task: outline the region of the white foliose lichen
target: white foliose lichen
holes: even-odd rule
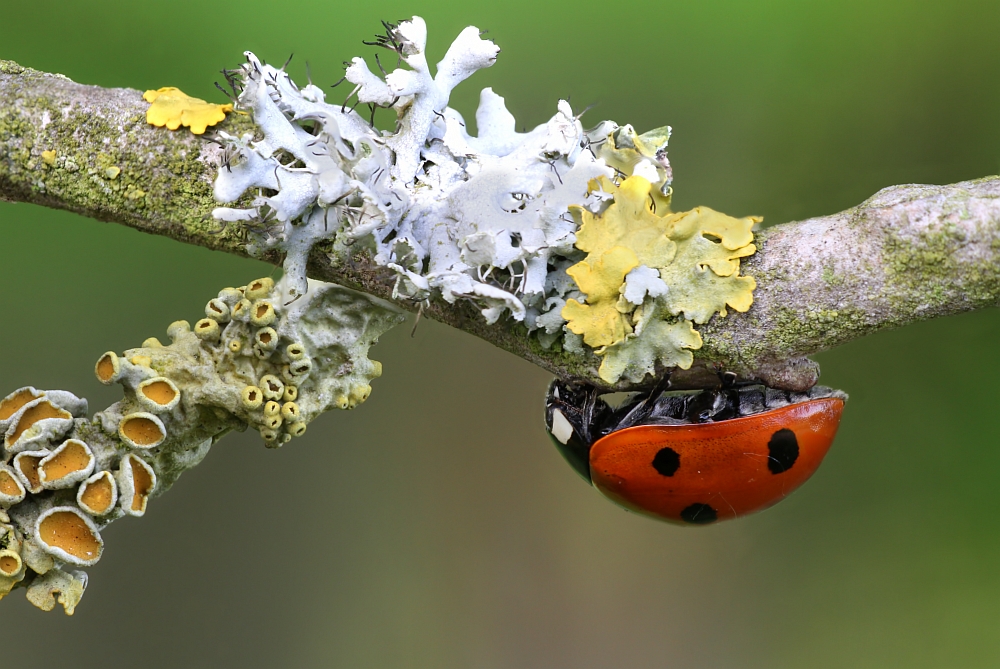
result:
[[[492,65],[500,49],[471,26],[460,33],[432,74],[425,57],[427,31],[423,20],[417,17],[397,25],[389,24],[377,44],[397,53],[400,66],[379,77],[361,58],[353,58],[345,73],[359,104],[391,108],[398,116],[392,132],[379,131],[351,107],[326,103],[323,91],[311,84],[299,90],[283,70],[266,65],[247,51],[247,63],[229,78],[239,90],[237,108],[250,112],[264,137],[217,135],[226,155],[214,186],[219,202],[232,203],[249,190],[257,190],[251,208],[217,208],[215,218],[240,225],[251,236],[251,250],[278,249],[286,253],[284,267],[292,296],[305,290],[305,262],[311,246],[328,239],[340,248],[365,249],[376,263],[395,272],[394,297],[419,302],[438,296],[451,303],[464,297],[476,302],[490,324],[506,314],[536,331],[545,346],[564,334],[565,319],[559,314],[569,298],[585,299],[564,270],[584,256],[574,245],[578,223],[568,212],[570,205],[580,205],[599,213],[611,199],[594,181],[639,174],[654,184],[654,200],[665,206],[669,200],[671,173],[665,152],[669,127],[639,136],[629,127],[606,121],[586,132],[568,103],[560,100],[553,118],[529,132],[520,134],[503,98],[488,88],[482,91],[476,117],[478,135],[469,135],[462,115],[447,105],[453,88],[478,70]],[[636,276],[629,294],[657,288]]]
[[[102,528],[124,515],[143,516],[149,500],[165,491],[186,470],[198,464],[217,440],[232,430],[257,429],[268,446],[276,447],[305,432],[307,423],[330,408],[349,409],[364,401],[371,391],[370,382],[381,374],[381,365],[366,355],[383,332],[404,320],[400,310],[379,300],[334,285],[311,282],[294,302],[285,286],[265,277],[243,287],[225,289],[205,306],[208,317],[191,326],[187,321],[172,322],[167,331],[172,343],[165,345],[153,337],[120,356],[108,351],[94,367],[99,382],[124,386],[125,398],[88,419],[87,402],[68,392],[22,388],[0,399],[0,599],[17,586],[26,587],[28,600],[47,611],[59,603],[71,615],[87,587],[87,574],[75,568],[96,564],[103,552]]]

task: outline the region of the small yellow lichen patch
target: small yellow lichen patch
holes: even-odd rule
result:
[[[104,169],[104,173],[106,178],[112,180],[116,179],[119,175],[121,171],[120,167],[115,166],[111,166]]]
[[[725,317],[727,306],[739,312],[746,312],[753,303],[752,292],[757,285],[753,277],[739,276],[740,258],[750,256],[757,250],[752,241],[751,227],[760,219],[752,217],[736,219],[703,206],[691,211],[670,215],[674,225],[673,236],[678,243],[677,258],[669,266],[660,268],[660,276],[671,289],[665,299],[667,307],[672,314],[680,314],[698,324],[706,323],[716,312]]]
[[[608,347],[602,353],[603,360],[598,371],[600,377],[611,384],[623,377],[634,383],[640,382],[646,375],[655,373],[657,363],[665,367],[677,367],[688,370],[693,362],[693,350],[701,348],[703,342],[701,336],[692,326],[691,322],[683,319],[678,322],[671,322],[652,317],[650,324],[646,325],[640,336],[628,337],[623,341]]]
[[[263,394],[259,387],[253,386],[246,386],[242,392],[242,401],[244,407],[250,410],[254,410],[260,407],[263,401]]]
[[[263,300],[259,300],[253,304],[250,314],[250,322],[259,327],[265,327],[271,324],[275,319],[275,313],[272,303]]]
[[[268,296],[274,287],[274,280],[268,277],[253,281],[246,286],[245,293],[246,297],[251,300],[257,300]]]
[[[129,360],[132,364],[137,366],[144,367],[151,367],[152,361],[152,357],[145,355],[137,354],[132,356]]]
[[[56,156],[57,155],[55,150],[45,150],[47,151],[42,151],[41,156],[44,164],[51,167],[55,164]]]
[[[195,335],[204,341],[211,342],[217,341],[221,334],[221,330],[219,324],[216,320],[209,318],[200,319],[195,325],[194,330]]]
[[[166,87],[156,90],[147,90],[142,97],[151,104],[146,115],[147,122],[158,127],[166,126],[169,130],[176,130],[182,125],[190,128],[192,134],[203,134],[207,128],[224,120],[227,112],[234,111],[231,104],[214,104],[188,96],[175,87]]]

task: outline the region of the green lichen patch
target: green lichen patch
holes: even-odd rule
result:
[[[635,334],[614,345],[607,347],[602,354],[603,359],[598,376],[612,384],[622,378],[632,383],[639,383],[648,375],[655,373],[658,364],[664,367],[690,368],[693,361],[693,350],[701,348],[702,338],[689,321],[682,319],[664,320],[655,316],[643,327],[637,327]]]

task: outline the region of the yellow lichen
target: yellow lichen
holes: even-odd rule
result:
[[[233,112],[232,104],[214,104],[188,96],[175,87],[166,87],[156,90],[147,90],[142,97],[151,104],[146,115],[147,122],[158,127],[166,126],[169,130],[176,130],[182,125],[190,128],[192,134],[203,134],[207,128],[224,120],[226,112]]]
[[[649,161],[658,163],[656,154],[665,149],[672,129],[668,126],[653,129],[638,136],[630,125],[626,125],[608,134],[605,141],[600,144],[596,153],[597,157],[603,158],[608,165],[628,176],[633,175],[633,171],[640,162]],[[664,184],[664,190],[653,188],[649,194],[658,213],[662,214],[668,211],[671,198],[671,190]],[[614,192],[606,187],[605,192]]]
[[[621,246],[610,249],[591,263],[585,260],[569,268],[567,272],[587,296],[587,304],[582,304],[573,299],[568,300],[561,314],[568,322],[567,327],[574,333],[583,335],[585,343],[594,348],[610,345],[623,340],[633,330],[626,315],[617,309],[620,293],[620,289],[628,272],[640,265],[634,251]]]
[[[701,206],[689,212],[671,213],[656,207],[656,190],[645,177],[631,176],[618,185],[604,178],[591,186],[612,194],[615,201],[600,215],[577,206],[570,209],[580,223],[575,246],[589,255],[565,271],[586,296],[586,305],[569,298],[561,313],[570,331],[583,336],[583,341],[604,357],[600,370],[600,377],[611,384],[623,376],[636,383],[646,374],[655,372],[656,366],[689,368],[693,360],[691,350],[701,348],[701,337],[690,325],[706,323],[715,313],[725,317],[728,307],[744,313],[751,305],[755,279],[739,275],[740,259],[755,253],[752,228],[760,219],[752,217],[737,219]],[[638,283],[638,298],[626,291],[626,276],[637,267],[646,267],[645,283]],[[650,288],[648,298],[642,288],[652,283],[660,285],[657,294]],[[643,150],[628,149],[638,156],[653,150],[651,145]]]
[[[57,154],[55,150],[47,150],[41,152],[41,156],[44,164],[51,167],[55,164]]]
[[[670,313],[681,314],[698,324],[706,323],[715,312],[725,317],[727,306],[739,312],[746,312],[752,304],[752,292],[757,284],[752,277],[739,276],[739,259],[753,254],[757,250],[752,243],[752,225],[760,219],[751,217],[736,219],[704,207],[700,207],[691,211],[672,215],[674,222],[674,239],[678,241],[678,252],[675,261],[668,266],[660,268],[661,277],[671,289],[665,300]]]

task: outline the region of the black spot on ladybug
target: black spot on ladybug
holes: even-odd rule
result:
[[[793,431],[786,428],[782,428],[773,434],[768,445],[769,450],[768,469],[775,475],[789,470],[797,460],[799,453],[799,449],[796,437]]]
[[[668,447],[664,447],[657,452],[652,462],[653,466],[659,474],[668,477],[672,476],[677,470],[680,464],[679,453]]]
[[[701,503],[694,503],[683,509],[680,514],[681,518],[686,522],[693,524],[709,524],[718,520],[717,512],[709,505]]]

